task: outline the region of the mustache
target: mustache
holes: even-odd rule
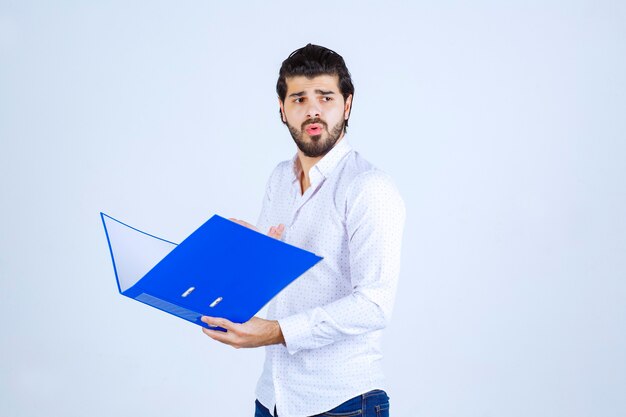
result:
[[[308,120],[302,123],[301,128],[301,130],[304,130],[307,125],[314,124],[314,123],[321,124],[327,131],[328,126],[327,126],[326,122],[325,122],[318,118],[313,119],[309,120]]]

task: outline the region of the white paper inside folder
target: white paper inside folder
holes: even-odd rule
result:
[[[139,281],[143,277],[175,248],[178,244],[156,237],[127,225],[101,212],[101,214],[110,248],[119,289],[122,293]]]

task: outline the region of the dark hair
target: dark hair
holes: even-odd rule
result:
[[[292,52],[287,59],[283,61],[279,73],[276,90],[280,100],[284,102],[287,91],[287,87],[286,78],[296,76],[304,76],[308,78],[312,78],[321,75],[337,75],[339,79],[338,86],[345,102],[350,95],[354,95],[354,88],[350,74],[342,57],[335,52],[327,48],[309,43],[309,44]],[[348,124],[348,119],[345,122],[344,133]]]

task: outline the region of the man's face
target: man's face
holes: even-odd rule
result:
[[[345,102],[338,86],[338,75],[321,75],[313,78],[307,78],[303,76],[290,77],[286,79],[287,91],[284,103],[279,100],[283,120],[288,126],[290,132],[299,149],[308,157],[321,157],[327,153],[343,135],[345,121],[349,116],[352,96],[349,96]]]

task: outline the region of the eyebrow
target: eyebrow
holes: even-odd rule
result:
[[[317,94],[324,95],[331,95],[335,94],[335,92],[331,90],[325,91],[326,90],[317,89],[313,91]],[[301,97],[305,95],[306,94],[304,91],[300,91],[302,92],[293,93],[288,96],[290,97]]]

